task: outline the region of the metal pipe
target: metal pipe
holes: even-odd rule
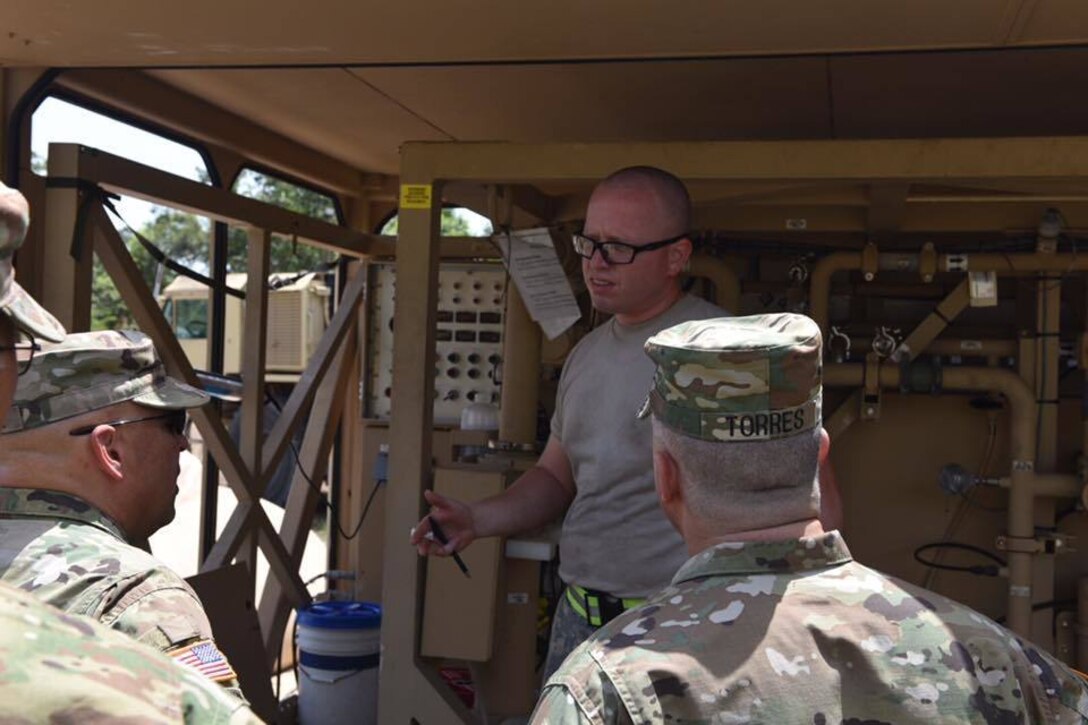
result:
[[[923,351],[918,351],[915,355],[925,353],[944,356],[994,357],[1016,357],[1018,349],[1018,343],[1014,340],[990,339],[963,339],[941,338],[931,342]],[[872,348],[873,337],[851,337],[851,349],[857,351],[868,350]]]
[[[1006,254],[980,253],[976,254],[941,254],[938,258],[938,270],[945,272],[994,271],[1000,274],[1013,274],[1047,272],[1069,273],[1075,271],[1088,271],[1088,255],[1066,254]],[[810,308],[811,316],[825,333],[827,333],[831,276],[836,272],[861,269],[863,255],[859,252],[836,252],[822,258],[814,265],[810,290]],[[912,253],[886,254],[878,255],[878,267],[882,269],[916,269],[920,263],[920,255]]]
[[[695,277],[701,277],[709,279],[714,285],[716,293],[716,303],[721,307],[732,314],[739,314],[739,309],[741,289],[738,277],[724,259],[707,255],[699,255],[690,257],[688,275]]]
[[[814,265],[811,280],[809,305],[811,316],[823,332],[826,339],[828,329],[831,279],[835,272],[860,269],[862,262],[862,254],[858,252],[835,252],[822,258]]]
[[[1088,271],[1088,256],[1068,253],[1059,254],[1055,253],[1005,254],[982,253],[980,254],[942,254],[939,258],[939,271],[995,271],[999,273],[1019,273]]]
[[[1073,498],[1080,498],[1084,489],[1084,484],[1078,476],[1070,474],[1044,474],[1036,473],[1031,486],[1036,497]],[[1007,477],[997,479],[997,485],[1008,489],[1011,485],[1011,478]]]
[[[1014,461],[1034,461],[1036,422],[1034,412],[1035,401],[1031,390],[1017,374],[1000,368],[957,367],[942,369],[942,388],[966,391],[994,391],[1002,393],[1010,401],[1011,415],[1011,456]],[[825,366],[823,376],[824,385],[831,387],[852,387],[863,385],[864,365],[852,364],[833,364]],[[879,374],[881,388],[898,388],[900,384],[900,369],[893,366],[881,366]]]
[[[1011,467],[1007,537],[1014,540],[1034,538],[1034,463],[1036,456],[1036,431],[1035,398],[1032,391],[1022,378],[1008,370],[996,368],[959,367],[942,369],[941,384],[946,389],[970,391],[998,391],[1009,400],[1011,429],[1010,440]],[[1008,554],[1009,590],[1007,619],[1010,629],[1026,637],[1030,637],[1032,610],[1031,588],[1032,578],[1032,554],[1011,550]],[[830,386],[858,386],[864,384],[864,366],[859,364],[839,364],[824,367],[824,384]],[[880,387],[899,388],[900,369],[886,366],[879,369]]]

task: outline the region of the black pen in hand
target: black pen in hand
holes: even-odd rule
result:
[[[448,545],[449,541],[445,534],[437,522],[432,516],[428,515],[427,519],[430,525],[431,530],[438,542],[444,546]],[[453,551],[452,557],[459,568],[467,578],[471,578],[467,567],[464,562],[456,551]]]

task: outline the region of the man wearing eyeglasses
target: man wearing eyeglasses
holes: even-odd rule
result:
[[[186,666],[88,618],[69,615],[0,580],[0,718],[0,722],[72,722],[127,721],[175,723],[231,722],[239,725],[260,722],[241,700],[209,681],[196,667]],[[8,410],[15,393],[19,369],[26,369],[31,354],[38,349],[36,339],[57,342],[64,338],[65,329],[15,282],[10,258],[22,243],[29,220],[27,203],[22,195],[0,183],[0,410]],[[0,437],[0,451],[5,449],[5,441]],[[0,519],[0,532],[7,525]]]
[[[149,338],[138,332],[103,331],[68,335],[61,343],[44,345],[20,364],[25,365],[0,441],[0,578],[67,612],[88,615],[144,643],[183,659],[199,655],[202,670],[216,681],[234,684],[235,674],[213,642],[210,624],[197,596],[180,577],[141,548],[150,535],[173,519],[180,453],[189,446],[185,433],[186,410],[207,403],[206,393],[166,376]]]
[[[582,271],[594,308],[613,317],[581,340],[566,361],[559,386],[549,440],[536,466],[498,497],[467,504],[426,492],[432,512],[451,542],[445,547],[425,537],[431,526],[426,518],[416,527],[411,540],[423,554],[449,555],[480,537],[520,533],[545,525],[565,512],[560,543],[561,577],[568,586],[555,615],[544,676],[548,676],[572,649],[605,622],[664,586],[685,559],[683,542],[658,508],[654,492],[649,425],[633,420],[654,370],[641,348],[646,339],[662,329],[689,320],[723,316],[723,309],[682,292],[680,279],[691,254],[689,194],[681,181],[667,172],[651,167],[631,167],[612,174],[595,188],[589,202],[583,232],[574,236],[574,249],[582,258]]]

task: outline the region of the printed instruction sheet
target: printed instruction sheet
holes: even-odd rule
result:
[[[554,339],[571,327],[582,315],[556,253],[552,236],[548,228],[536,228],[495,235],[494,239],[502,251],[506,267],[519,292],[532,319],[537,322],[549,340]]]

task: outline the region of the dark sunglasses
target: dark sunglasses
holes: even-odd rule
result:
[[[629,264],[633,262],[637,254],[662,248],[687,238],[687,233],[675,237],[638,246],[618,241],[598,241],[582,234],[576,234],[572,235],[573,246],[577,254],[587,259],[591,259],[598,250],[606,263],[618,265]]]
[[[185,435],[187,419],[187,412],[184,408],[177,410],[171,410],[164,413],[140,418],[133,418],[102,422],[76,428],[69,431],[70,436],[88,435],[96,428],[101,425],[109,425],[115,427],[142,422],[158,420],[166,420],[168,426],[172,433],[179,436]]]

